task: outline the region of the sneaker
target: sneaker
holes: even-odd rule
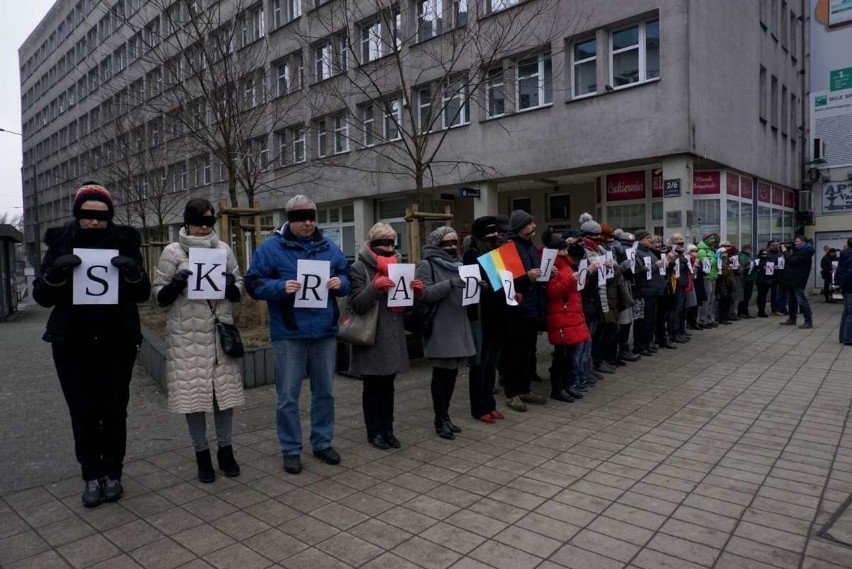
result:
[[[85,481],[85,487],[82,496],[82,502],[84,507],[91,508],[96,507],[104,501],[103,489],[99,480],[96,479],[92,480]]]
[[[507,399],[506,403],[509,408],[515,411],[522,412],[526,411],[527,409],[526,405],[519,396],[517,396]]]
[[[331,447],[326,447],[328,448],[313,451],[314,456],[327,464],[332,465],[338,465],[341,461],[340,454]]]
[[[292,474],[296,474],[300,473],[302,469],[302,465],[300,457],[301,456],[297,454],[289,455],[284,454],[283,457],[283,463],[285,472]]]
[[[529,392],[519,396],[521,401],[525,403],[544,405],[547,401],[547,398],[543,396],[535,394],[534,392]]]
[[[799,329],[813,329],[813,327],[812,323],[808,322],[806,322],[801,325],[798,326]]]
[[[103,498],[105,502],[113,502],[119,500],[123,494],[123,486],[119,480],[107,476],[103,485]]]

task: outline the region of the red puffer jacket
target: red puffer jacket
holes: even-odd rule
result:
[[[558,255],[555,261],[556,273],[550,280],[546,289],[547,307],[547,326],[549,342],[553,345],[575,345],[590,340],[590,335],[585,320],[580,293],[577,289],[577,281],[573,275],[575,270],[569,256]]]

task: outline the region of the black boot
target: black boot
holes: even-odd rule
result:
[[[619,351],[619,358],[625,361],[630,362],[634,362],[640,360],[642,357],[632,352],[627,344],[621,344]]]
[[[215,481],[216,475],[212,463],[211,455],[209,449],[204,450],[196,453],[196,457],[199,481],[203,483],[211,483]]]
[[[217,460],[219,465],[219,469],[224,472],[226,477],[235,477],[240,475],[240,468],[234,457],[233,448],[230,444],[229,446],[219,447],[217,451]]]
[[[456,438],[450,426],[448,417],[440,417],[435,419],[435,429],[437,434],[442,438],[452,440]]]

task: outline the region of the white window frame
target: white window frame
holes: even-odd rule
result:
[[[468,93],[469,85],[462,80],[455,80],[445,87],[442,93],[442,104],[441,108],[442,116],[442,126],[444,129],[460,127],[469,124],[470,120]],[[450,105],[457,98],[459,102],[459,112],[452,116],[449,112],[451,108]]]
[[[490,68],[486,73],[485,78],[485,108],[487,118],[495,118],[503,116],[506,114],[505,71],[502,66]],[[499,90],[501,94],[503,103],[503,112],[499,113],[492,113],[492,109],[495,100],[494,93]]]
[[[595,95],[598,93],[597,82],[598,57],[597,38],[592,37],[581,41],[575,42],[571,47],[572,69],[572,99],[578,99]],[[590,65],[588,64],[593,64],[595,79],[595,90],[584,93],[579,93],[577,88],[581,85],[578,79],[578,71],[581,67]],[[577,59],[577,48],[588,43],[595,45],[595,52],[593,56],[581,59]]]
[[[288,16],[288,22],[294,20],[302,15],[302,11],[301,0],[287,0]]]
[[[654,81],[659,81],[659,76],[648,78],[647,61],[647,26],[656,22],[659,30],[659,18],[652,19],[635,23],[612,31],[609,35],[609,84],[615,90],[622,89]],[[627,53],[636,50],[638,53],[638,80],[616,86],[614,72],[615,71],[614,64],[615,56],[620,54]],[[634,27],[638,27],[637,44],[625,47],[617,50],[613,49],[613,36],[617,33],[627,30]]]
[[[434,119],[433,114],[432,85],[427,85],[416,90],[417,104],[417,110],[418,130],[422,133],[431,132]],[[428,124],[424,124],[424,111],[428,120]],[[425,102],[424,101],[424,93],[426,93]]]
[[[402,118],[402,102],[401,98],[393,98],[386,101],[383,107],[383,126],[382,135],[384,140],[388,142],[401,140],[402,136],[401,128]]]
[[[439,36],[443,33],[443,0],[417,0],[417,40],[420,42]],[[428,29],[428,36],[424,31]]]
[[[530,58],[518,61],[516,68],[517,71],[515,83],[516,99],[516,109],[520,112],[544,107],[552,105],[553,94],[552,89],[552,60],[550,50]],[[537,78],[537,82],[538,104],[522,107],[521,102],[521,80]],[[536,60],[537,68],[535,73],[528,75],[521,75],[520,70],[522,66],[529,65],[532,59]],[[550,62],[550,92],[548,93],[546,88],[548,84],[547,77],[547,62]],[[547,102],[548,94],[550,99]]]
[[[364,135],[363,144],[364,147],[371,147],[376,145],[375,120],[375,108],[374,103],[370,102],[361,106],[361,122]]]
[[[338,114],[333,116],[334,146],[334,154],[341,154],[349,152],[350,148],[349,139],[349,122],[348,117],[344,114]]]
[[[289,61],[279,61],[276,65],[276,92],[279,97],[288,94],[291,89],[290,79],[291,75],[291,65]],[[281,88],[283,83],[283,89]]]
[[[361,60],[362,64],[379,59],[383,56],[382,35],[382,24],[381,20],[376,20],[368,24],[364,24],[361,28]]]
[[[317,145],[316,152],[318,158],[324,158],[329,155],[328,142],[328,135],[326,123],[326,119],[322,118],[315,121],[314,123],[316,131],[316,137]]]
[[[289,130],[292,135],[293,157],[293,164],[303,163],[307,161],[306,150],[306,129],[303,127],[293,127]]]
[[[318,82],[331,78],[332,74],[333,51],[332,46],[332,42],[329,40],[322,44],[314,47],[315,69],[315,80]]]
[[[494,13],[499,12],[510,8],[522,2],[524,0],[487,0],[488,4],[488,13]]]

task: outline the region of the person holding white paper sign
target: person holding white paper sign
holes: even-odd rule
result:
[[[53,307],[43,339],[51,343],[54,361],[62,390],[70,412],[76,455],[85,484],[82,498],[83,506],[94,507],[105,501],[117,501],[123,493],[121,481],[126,445],[126,420],[130,381],[141,337],[139,314],[136,304],[148,300],[150,293],[150,283],[140,253],[141,239],[136,229],[115,225],[112,221],[114,210],[113,200],[108,190],[96,182],[85,182],[73,199],[74,221],[65,227],[48,229],[44,240],[48,248],[43,260],[40,275],[33,284],[33,297],[40,306]],[[117,303],[73,305],[72,270],[82,262],[75,250],[111,250],[119,252],[101,272],[119,270]]]
[[[422,254],[423,259],[417,264],[415,276],[425,284],[422,301],[435,307],[432,314],[431,333],[425,334],[423,340],[424,354],[432,364],[431,394],[433,403],[435,432],[442,438],[453,439],[462,430],[451,421],[449,414],[449,408],[454,391],[459,368],[467,364],[469,358],[475,354],[475,346],[466,307],[462,304],[466,283],[459,275],[459,268],[463,264],[458,254],[458,236],[455,230],[448,226],[440,226],[429,234],[428,244],[423,247]]]
[[[388,307],[388,299],[395,294],[405,296],[409,293],[404,282],[395,282],[389,278],[389,266],[401,263],[401,256],[395,251],[397,235],[393,228],[385,223],[377,223],[368,232],[368,241],[360,248],[357,259],[350,269],[350,277],[352,286],[348,301],[351,308],[356,314],[365,314],[378,303],[378,311],[374,346],[353,345],[349,372],[362,378],[362,404],[368,443],[379,449],[400,448],[401,444],[394,434],[393,426],[394,412],[394,382],[397,374],[408,372],[409,366],[403,315],[405,307]],[[415,297],[423,294],[424,286],[423,281],[413,280],[409,284]]]
[[[714,328],[718,326],[716,315],[717,304],[716,297],[716,282],[719,275],[717,262],[719,257],[716,251],[719,240],[718,234],[712,232],[705,235],[703,239],[698,243],[697,256],[699,263],[699,269],[702,273],[703,291],[704,300],[699,307],[698,325],[705,328]]]
[[[153,283],[153,295],[159,306],[167,310],[167,355],[166,371],[170,412],[184,414],[195,453],[199,482],[212,483],[216,476],[207,439],[207,413],[213,414],[217,443],[217,461],[220,470],[228,477],[239,476],[240,468],[235,459],[231,439],[234,408],[244,404],[243,381],[239,360],[222,353],[214,319],[233,324],[232,304],[240,301],[243,291],[243,284],[236,259],[230,247],[218,238],[214,228],[216,218],[213,205],[207,199],[195,198],[188,201],[184,210],[184,226],[180,228],[177,242],[169,245],[161,253]],[[214,272],[224,275],[226,284],[219,299],[190,299],[187,293],[188,281],[192,280],[196,286]],[[221,264],[189,266],[190,260],[196,250],[217,251],[223,260]]]
[[[260,245],[252,257],[251,266],[245,277],[246,288],[253,298],[267,301],[269,309],[269,322],[275,362],[277,408],[276,423],[285,473],[296,474],[301,472],[302,433],[299,415],[299,399],[302,383],[307,371],[311,388],[311,442],[314,456],[327,464],[340,464],[340,455],[331,445],[334,432],[334,411],[333,380],[336,358],[339,309],[335,297],[346,297],[350,291],[349,266],[345,256],[336,243],[324,236],[316,224],[316,205],[308,196],[296,195],[286,203],[287,222]],[[295,297],[305,283],[296,279],[299,260],[328,261],[330,278],[324,284],[330,293],[324,308],[295,308]]]
[[[754,272],[756,273],[755,280],[757,291],[756,306],[757,304],[758,317],[763,318],[768,317],[766,306],[767,298],[773,286],[773,277],[772,273],[767,271],[767,265],[769,258],[769,251],[765,248],[761,248],[755,260]],[[770,303],[770,310],[773,308]]]
[[[638,230],[635,235],[638,243],[635,266],[636,270],[635,293],[636,298],[642,301],[642,317],[637,317],[634,327],[634,351],[643,356],[651,356],[658,350],[653,344],[656,322],[657,306],[659,299],[663,294],[666,286],[665,277],[659,274],[659,266],[665,266],[665,261],[661,260],[651,248],[654,237],[646,230]]]

